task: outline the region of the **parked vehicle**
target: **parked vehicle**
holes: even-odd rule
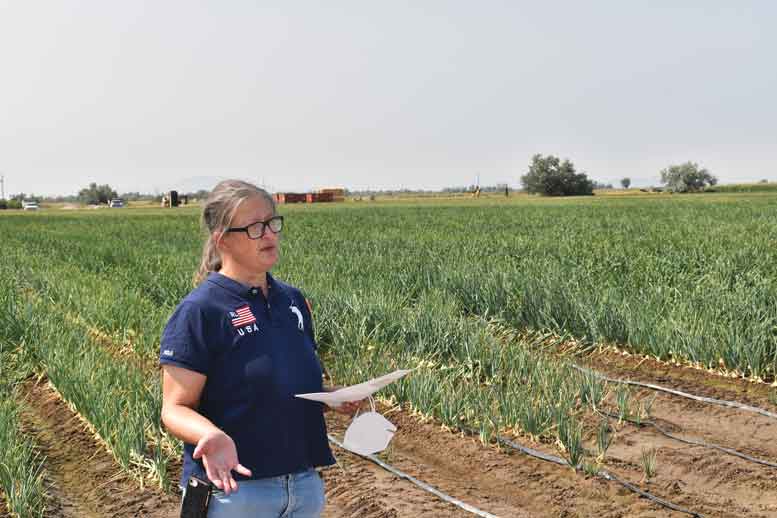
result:
[[[22,209],[26,211],[27,210],[38,210],[39,206],[37,202],[29,200],[26,200],[22,202]]]
[[[124,201],[121,199],[111,199],[109,202],[108,206],[111,208],[122,208],[126,205],[124,205]]]

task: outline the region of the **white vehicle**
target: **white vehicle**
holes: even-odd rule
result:
[[[111,199],[109,202],[108,206],[111,208],[123,208],[124,206],[124,201],[121,199]]]
[[[38,210],[39,206],[37,202],[35,201],[23,201],[22,204],[22,209],[26,211],[27,210]]]

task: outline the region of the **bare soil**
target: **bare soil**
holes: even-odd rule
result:
[[[419,418],[408,413],[380,407],[398,429],[389,449],[380,455],[386,462],[454,497],[487,512],[502,517],[624,517],[629,516],[662,517],[674,515],[610,483],[597,479],[586,479],[572,470],[509,451],[501,451],[493,446],[485,446],[476,438],[446,430],[431,421],[424,422]],[[395,509],[399,516],[443,517],[472,515],[449,504],[445,507],[417,499],[413,490],[406,488],[404,496],[400,501],[381,498],[386,507]],[[336,453],[339,459],[358,464],[360,471],[375,476],[368,481],[376,496],[382,497],[385,484],[401,484],[390,479],[381,480],[380,468],[373,465],[363,466],[365,461],[352,454],[337,449]],[[338,416],[329,418],[330,428],[339,436],[348,420]]]
[[[762,517],[777,516],[777,469],[752,463],[720,452],[697,446],[686,445],[665,437],[653,429],[624,425],[608,453],[609,464],[632,477],[641,477],[640,457],[643,449],[657,447],[657,476],[642,486],[665,495],[673,501],[709,516],[745,516]],[[734,449],[757,458],[777,463],[777,420],[745,411],[703,403],[660,392],[642,390],[635,392],[639,398],[655,397],[652,412],[656,422],[673,434]],[[773,411],[775,407],[769,402],[767,385],[721,376],[702,371],[607,351],[586,357],[584,361],[588,366],[615,378],[624,378],[656,384],[702,396],[741,402]]]
[[[381,407],[381,411],[399,428],[388,450],[380,455],[384,461],[458,499],[500,517],[679,517],[684,515],[660,507],[612,483],[490,445],[483,445],[477,438],[444,429],[439,424],[398,408]],[[31,436],[47,458],[45,472],[51,503],[47,516],[59,518],[100,516],[170,518],[178,517],[179,498],[148,486],[141,490],[137,481],[123,474],[112,457],[47,383],[27,383],[22,415],[23,431]],[[757,465],[721,453],[677,443],[650,429],[621,424],[614,443],[608,452],[605,467],[646,490],[708,517],[777,517],[777,469]],[[339,464],[322,471],[327,489],[326,518],[463,517],[472,515],[387,472],[366,460],[333,446]],[[661,425],[680,435],[712,442],[777,462],[777,421],[758,415],[660,394],[656,396],[652,412]],[[613,353],[600,353],[585,357],[586,364],[611,376],[639,379],[717,398],[732,399],[775,410],[768,400],[768,387],[734,379],[716,377],[705,372],[646,361]],[[644,481],[639,459],[643,449],[657,447],[657,475]],[[326,415],[331,433],[341,438],[349,419],[331,411]],[[526,438],[517,441],[556,455],[553,445],[531,444]]]
[[[30,436],[46,458],[44,465],[47,491],[50,496],[50,504],[45,516],[54,518],[143,517],[158,518],[175,516],[178,509],[178,499],[151,487],[140,489],[138,481],[121,472],[114,458],[85,427],[78,417],[45,381],[35,383],[30,381],[25,386],[21,417],[22,431]]]

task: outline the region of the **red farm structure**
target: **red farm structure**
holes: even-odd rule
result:
[[[306,199],[307,203],[333,202],[333,196],[329,193],[306,193]]]
[[[311,193],[277,193],[274,195],[276,202],[280,204],[287,203],[311,203],[334,202],[340,202],[345,201],[344,190],[345,189],[340,188],[336,189],[324,189]]]
[[[342,202],[345,201],[345,189],[341,188],[329,188],[327,189],[322,189],[318,191],[319,195],[323,195],[331,198],[324,201]]]
[[[276,203],[306,203],[306,194],[298,193],[278,193],[274,194]]]

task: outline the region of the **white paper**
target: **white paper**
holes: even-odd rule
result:
[[[396,426],[379,413],[372,411],[360,415],[354,419],[346,431],[343,441],[343,445],[348,449],[362,455],[371,455],[385,450],[392,439],[397,430]]]
[[[343,388],[333,392],[326,392],[299,394],[295,395],[295,397],[326,403],[329,407],[336,407],[345,402],[358,401],[366,398],[382,388],[399,379],[408,374],[412,370],[397,370],[386,375],[355,385]]]

